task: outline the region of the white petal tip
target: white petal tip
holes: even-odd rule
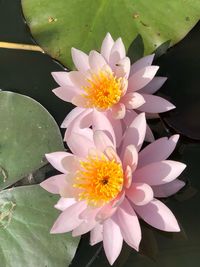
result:
[[[187,165],[183,163],[181,163],[182,167],[182,172],[187,166]]]
[[[46,153],[45,156],[47,160],[51,157],[51,153]]]
[[[58,72],[51,72],[51,75],[54,77],[57,73]]]
[[[179,180],[179,190],[183,188],[186,184],[184,181]]]
[[[179,226],[177,224],[174,228],[173,226],[172,232],[180,232],[181,230]]]
[[[176,134],[170,137],[170,139],[176,143],[177,143],[180,137],[180,135],[178,134]]]
[[[57,93],[57,89],[58,88],[52,90],[52,91],[55,95],[59,97],[59,94]]]
[[[168,110],[171,110],[176,108],[176,106],[172,104],[168,107]]]
[[[139,114],[138,117],[139,117],[140,115],[141,119],[146,120],[145,112],[143,112]]]
[[[71,53],[73,57],[73,54],[77,52],[78,50],[79,52],[79,50],[73,47],[71,49]]]
[[[106,37],[112,38],[111,34],[108,32],[106,35]]]
[[[55,230],[53,226],[51,230],[50,229],[50,234],[57,234],[58,232],[57,233],[56,228]]]
[[[42,188],[46,190],[45,181],[44,181],[39,184]]]
[[[75,237],[80,236],[80,235],[74,232],[72,232],[72,237]]]

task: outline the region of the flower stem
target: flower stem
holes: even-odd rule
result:
[[[25,50],[32,51],[40,52],[45,53],[43,49],[40,47],[36,45],[22,44],[16,43],[4,42],[0,42],[0,48],[13,49]]]

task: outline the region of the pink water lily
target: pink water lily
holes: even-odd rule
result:
[[[53,90],[58,97],[65,101],[73,103],[76,107],[72,112],[68,114],[62,125],[63,128],[67,128],[81,114],[87,109],[91,113],[95,110],[102,112],[108,117],[116,119],[123,119],[127,121],[129,117],[134,118],[139,112],[145,112],[148,117],[155,117],[159,113],[168,111],[176,107],[169,102],[158,96],[153,95],[166,81],[166,77],[154,77],[159,67],[152,65],[154,55],[145,56],[132,65],[130,64],[130,60],[126,55],[125,48],[121,38],[114,41],[109,32],[103,41],[100,53],[93,50],[88,55],[79,50],[72,48],[72,59],[78,71],[64,72],[52,72],[55,81],[61,86]],[[149,141],[153,141],[152,132],[148,128],[147,137]],[[114,123],[122,123],[119,121]]]
[[[64,152],[56,152],[45,155],[48,160],[61,174],[52,177],[41,183],[41,187],[54,194],[59,194],[61,197],[55,207],[62,211],[52,228],[50,233],[62,233],[72,231],[72,236],[78,236],[90,231],[90,243],[93,245],[103,241],[104,250],[108,260],[111,265],[115,262],[122,248],[123,240],[130,246],[138,251],[141,239],[141,231],[138,217],[154,227],[163,231],[178,232],[180,229],[176,219],[168,207],[155,197],[167,197],[175,193],[184,186],[184,182],[176,179],[182,172],[186,166],[182,163],[170,160],[166,160],[173,151],[180,136],[176,135],[169,138],[161,138],[150,144],[140,151],[142,145],[145,137],[146,127],[145,114],[141,113],[131,122],[129,128],[124,132],[117,149],[116,144],[116,139],[111,123],[105,132],[105,130],[90,130],[87,136],[87,129],[71,133],[68,138],[67,143],[72,153]],[[104,120],[100,123],[104,124]]]

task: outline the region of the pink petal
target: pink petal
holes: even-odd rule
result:
[[[72,156],[72,154],[67,152],[52,152],[54,153],[45,154],[46,157],[50,164],[59,171],[63,173],[67,173],[67,171],[64,167],[62,163],[62,161],[65,157]]]
[[[113,68],[115,68],[116,64],[122,59],[125,58],[126,54],[125,48],[121,38],[118,38],[115,42],[111,50],[110,56],[109,59],[109,65]]]
[[[71,231],[79,225],[82,221],[83,220],[79,219],[79,215],[86,206],[86,203],[84,202],[78,202],[69,207],[60,214],[53,226],[51,230],[51,233],[62,233]]]
[[[84,111],[77,116],[69,126],[65,134],[64,140],[67,141],[69,136],[70,136],[72,132],[82,135],[84,135],[84,136],[92,141],[93,141],[93,133],[92,129],[88,128],[91,126],[93,114],[93,110],[91,109],[85,109]]]
[[[52,90],[55,95],[64,101],[69,102],[71,102],[73,98],[74,97],[79,94],[81,93],[79,89],[71,86],[67,86],[63,87],[59,87],[53,90]]]
[[[127,107],[125,108],[132,109],[136,109],[145,103],[145,101],[142,95],[138,93],[134,92],[129,93],[125,94],[125,95],[121,100],[121,102]]]
[[[173,214],[169,209],[168,207],[158,200],[155,199],[151,201],[151,202],[144,206],[136,206],[134,207],[139,216],[146,222],[156,228],[164,231],[171,232],[179,232],[180,230],[179,226],[176,219]]]
[[[146,165],[154,162],[161,161],[167,159],[174,150],[178,141],[179,137],[179,135],[174,135],[169,138],[165,137],[158,139],[154,142],[145,147],[139,154],[139,157],[138,168],[140,168]]]
[[[97,149],[100,151],[104,152],[107,147],[114,147],[114,145],[108,136],[102,131],[95,131],[94,136],[93,134],[94,142],[94,143]]]
[[[128,91],[135,91],[139,90],[148,84],[154,77],[156,73],[159,68],[158,66],[150,66],[143,68],[139,70],[131,76],[130,77],[128,83]]]
[[[126,190],[126,194],[131,201],[136,205],[141,206],[141,205],[145,205],[150,202],[153,198],[153,191],[151,187],[147,184],[143,183],[133,183],[130,188]]]
[[[107,116],[112,125],[113,130],[114,129],[116,141],[116,145],[118,148],[120,144],[122,139],[122,124],[121,120],[118,120],[114,119],[111,113],[112,112],[106,112],[106,116]]]
[[[134,145],[128,145],[125,149],[123,160],[123,167],[126,168],[126,166],[130,166],[133,173],[134,170],[135,171],[136,168],[138,163],[138,153]]]
[[[67,72],[61,71],[59,72],[53,72],[51,73],[55,81],[61,86],[73,86],[73,83],[71,79],[69,73],[71,72]]]
[[[73,230],[72,235],[72,236],[76,237],[74,236],[79,236],[88,232],[94,228],[98,222],[95,219],[97,213],[99,209],[93,209],[88,218],[83,220],[81,224]]]
[[[111,205],[110,203],[106,205],[97,213],[96,218],[97,221],[103,221],[109,218],[110,217],[116,212],[117,208],[118,207]]]
[[[93,119],[92,117],[93,124],[92,124],[94,132],[100,130],[105,132],[107,136],[111,139],[114,145],[116,145],[116,140],[114,130],[110,121],[107,117],[103,112],[100,112],[94,109],[93,114]]]
[[[142,106],[138,107],[138,110],[145,112],[152,113],[159,113],[168,111],[175,108],[175,106],[168,101],[158,96],[145,94],[142,94],[145,100],[145,102]]]
[[[106,156],[110,161],[115,160],[113,161],[120,163],[121,165],[121,160],[116,152],[116,151],[113,147],[109,146],[107,147],[106,147],[104,151],[104,155],[106,155]]]
[[[154,77],[147,85],[140,90],[140,93],[150,94],[154,94],[156,92],[160,89],[167,79],[167,77]]]
[[[123,203],[121,204],[116,213],[117,223],[119,225],[123,238],[127,244],[133,248],[138,251],[139,250],[139,246],[141,239],[141,230],[137,215],[136,214],[133,209],[129,203],[127,199],[124,199]]]
[[[131,186],[132,180],[132,171],[130,166],[128,165],[127,165],[124,171],[124,186],[125,188],[129,188]]]
[[[72,98],[71,102],[72,104],[78,107],[83,108],[88,108],[88,100],[81,95],[76,95]]]
[[[118,119],[123,119],[125,117],[126,109],[124,104],[120,102],[116,104],[112,107],[112,112],[113,118]]]
[[[108,63],[109,61],[110,53],[112,48],[114,44],[113,38],[111,37],[110,33],[107,33],[107,34],[102,43],[101,49],[101,53],[103,57],[107,60]]]
[[[126,127],[129,127],[130,125],[133,121],[138,115],[138,113],[137,113],[133,110],[127,110],[126,113],[125,118],[124,116],[123,122],[125,123]]]
[[[127,77],[129,77],[130,69],[130,59],[127,57],[126,57],[122,59],[116,64],[115,71],[115,75],[120,78],[121,77],[129,78]]]
[[[108,260],[111,266],[113,264],[119,255],[121,251],[123,243],[123,238],[121,233],[120,228],[117,223],[113,220],[112,219],[108,219],[104,222],[103,227],[103,244],[105,253]]]
[[[77,202],[76,201],[74,198],[64,198],[62,196],[54,206],[56,209],[63,211]]]
[[[139,70],[151,65],[153,61],[155,54],[151,54],[153,55],[149,55],[142,58],[138,60],[131,66],[130,75],[131,76],[138,71],[139,71]]]
[[[137,169],[133,175],[133,182],[142,182],[146,183],[150,185],[158,185],[168,183],[174,180],[182,173],[186,166],[186,165],[180,162],[168,160],[164,160],[166,161],[154,162],[139,169]]]
[[[153,186],[152,188],[154,192],[155,197],[159,197],[163,198],[168,197],[175,194],[176,193],[182,188],[185,186],[185,182],[184,182],[180,180],[177,179],[169,183],[157,186]]]
[[[67,169],[67,172],[76,172],[80,167],[79,158],[71,154],[71,155],[68,156],[62,159],[61,163],[63,166],[66,171]]]
[[[40,182],[40,186],[46,190],[47,191],[54,194],[58,194],[60,193],[60,189],[66,186],[67,184],[65,179],[66,175],[61,174],[59,175],[53,176],[49,178],[41,183]]]
[[[73,198],[78,199],[78,196],[80,192],[80,189],[79,188],[75,188],[73,185],[74,181],[74,178],[75,174],[74,173],[70,173],[65,176],[65,186],[61,187],[59,192],[61,196],[61,197],[66,198]]]
[[[103,226],[100,224],[96,224],[96,226],[91,230],[90,237],[90,245],[92,246],[102,241],[103,239]]]
[[[98,71],[99,70],[104,66],[107,65],[107,64],[104,58],[101,54],[96,51],[92,50],[89,55],[89,62],[91,69],[94,69]]]
[[[77,107],[73,109],[66,117],[63,122],[61,126],[61,128],[67,128],[74,120],[79,115],[86,109],[83,108]]]
[[[123,189],[114,200],[109,203],[112,205],[113,209],[114,208],[118,207],[124,200],[125,196],[125,192]]]
[[[83,210],[83,212],[79,215],[79,219],[80,218],[86,221],[90,220],[91,217],[95,218],[97,214],[101,209],[102,208],[91,206],[87,206],[85,210]]]
[[[127,146],[132,144],[133,145],[136,147],[137,151],[139,151],[143,143],[146,131],[146,124],[145,115],[143,112],[136,117],[127,129],[124,135],[123,142],[122,153],[123,155],[123,152]]]
[[[88,85],[87,80],[88,77],[87,77],[86,73],[79,71],[72,71],[70,72],[69,73],[69,77],[73,83],[74,85],[75,86],[80,88],[81,90],[83,86],[87,86]]]
[[[78,70],[83,71],[87,71],[89,68],[88,55],[81,51],[77,49],[73,48],[71,50],[72,57],[74,64]]]
[[[89,149],[93,148],[95,147],[93,142],[91,142],[91,140],[87,138],[83,135],[82,135],[75,133],[71,133],[71,134],[67,141],[68,146],[73,153],[74,154],[81,157],[87,157]]]

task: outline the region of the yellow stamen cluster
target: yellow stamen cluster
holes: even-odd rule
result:
[[[101,157],[95,156],[89,156],[86,161],[80,161],[81,169],[77,171],[74,184],[73,186],[80,189],[79,200],[85,200],[91,205],[99,206],[104,204],[110,201],[116,197],[122,189],[123,183],[123,170],[121,164],[116,162],[114,159],[111,161],[106,158],[103,154]]]
[[[113,74],[110,70],[102,70],[95,74],[92,74],[90,79],[86,79],[89,85],[84,87],[83,88],[86,93],[87,94],[82,94],[83,97],[87,99],[87,107],[90,108],[95,107],[98,109],[105,110],[111,107],[115,104],[118,103],[121,97],[123,89],[123,78],[118,78],[115,76]]]

